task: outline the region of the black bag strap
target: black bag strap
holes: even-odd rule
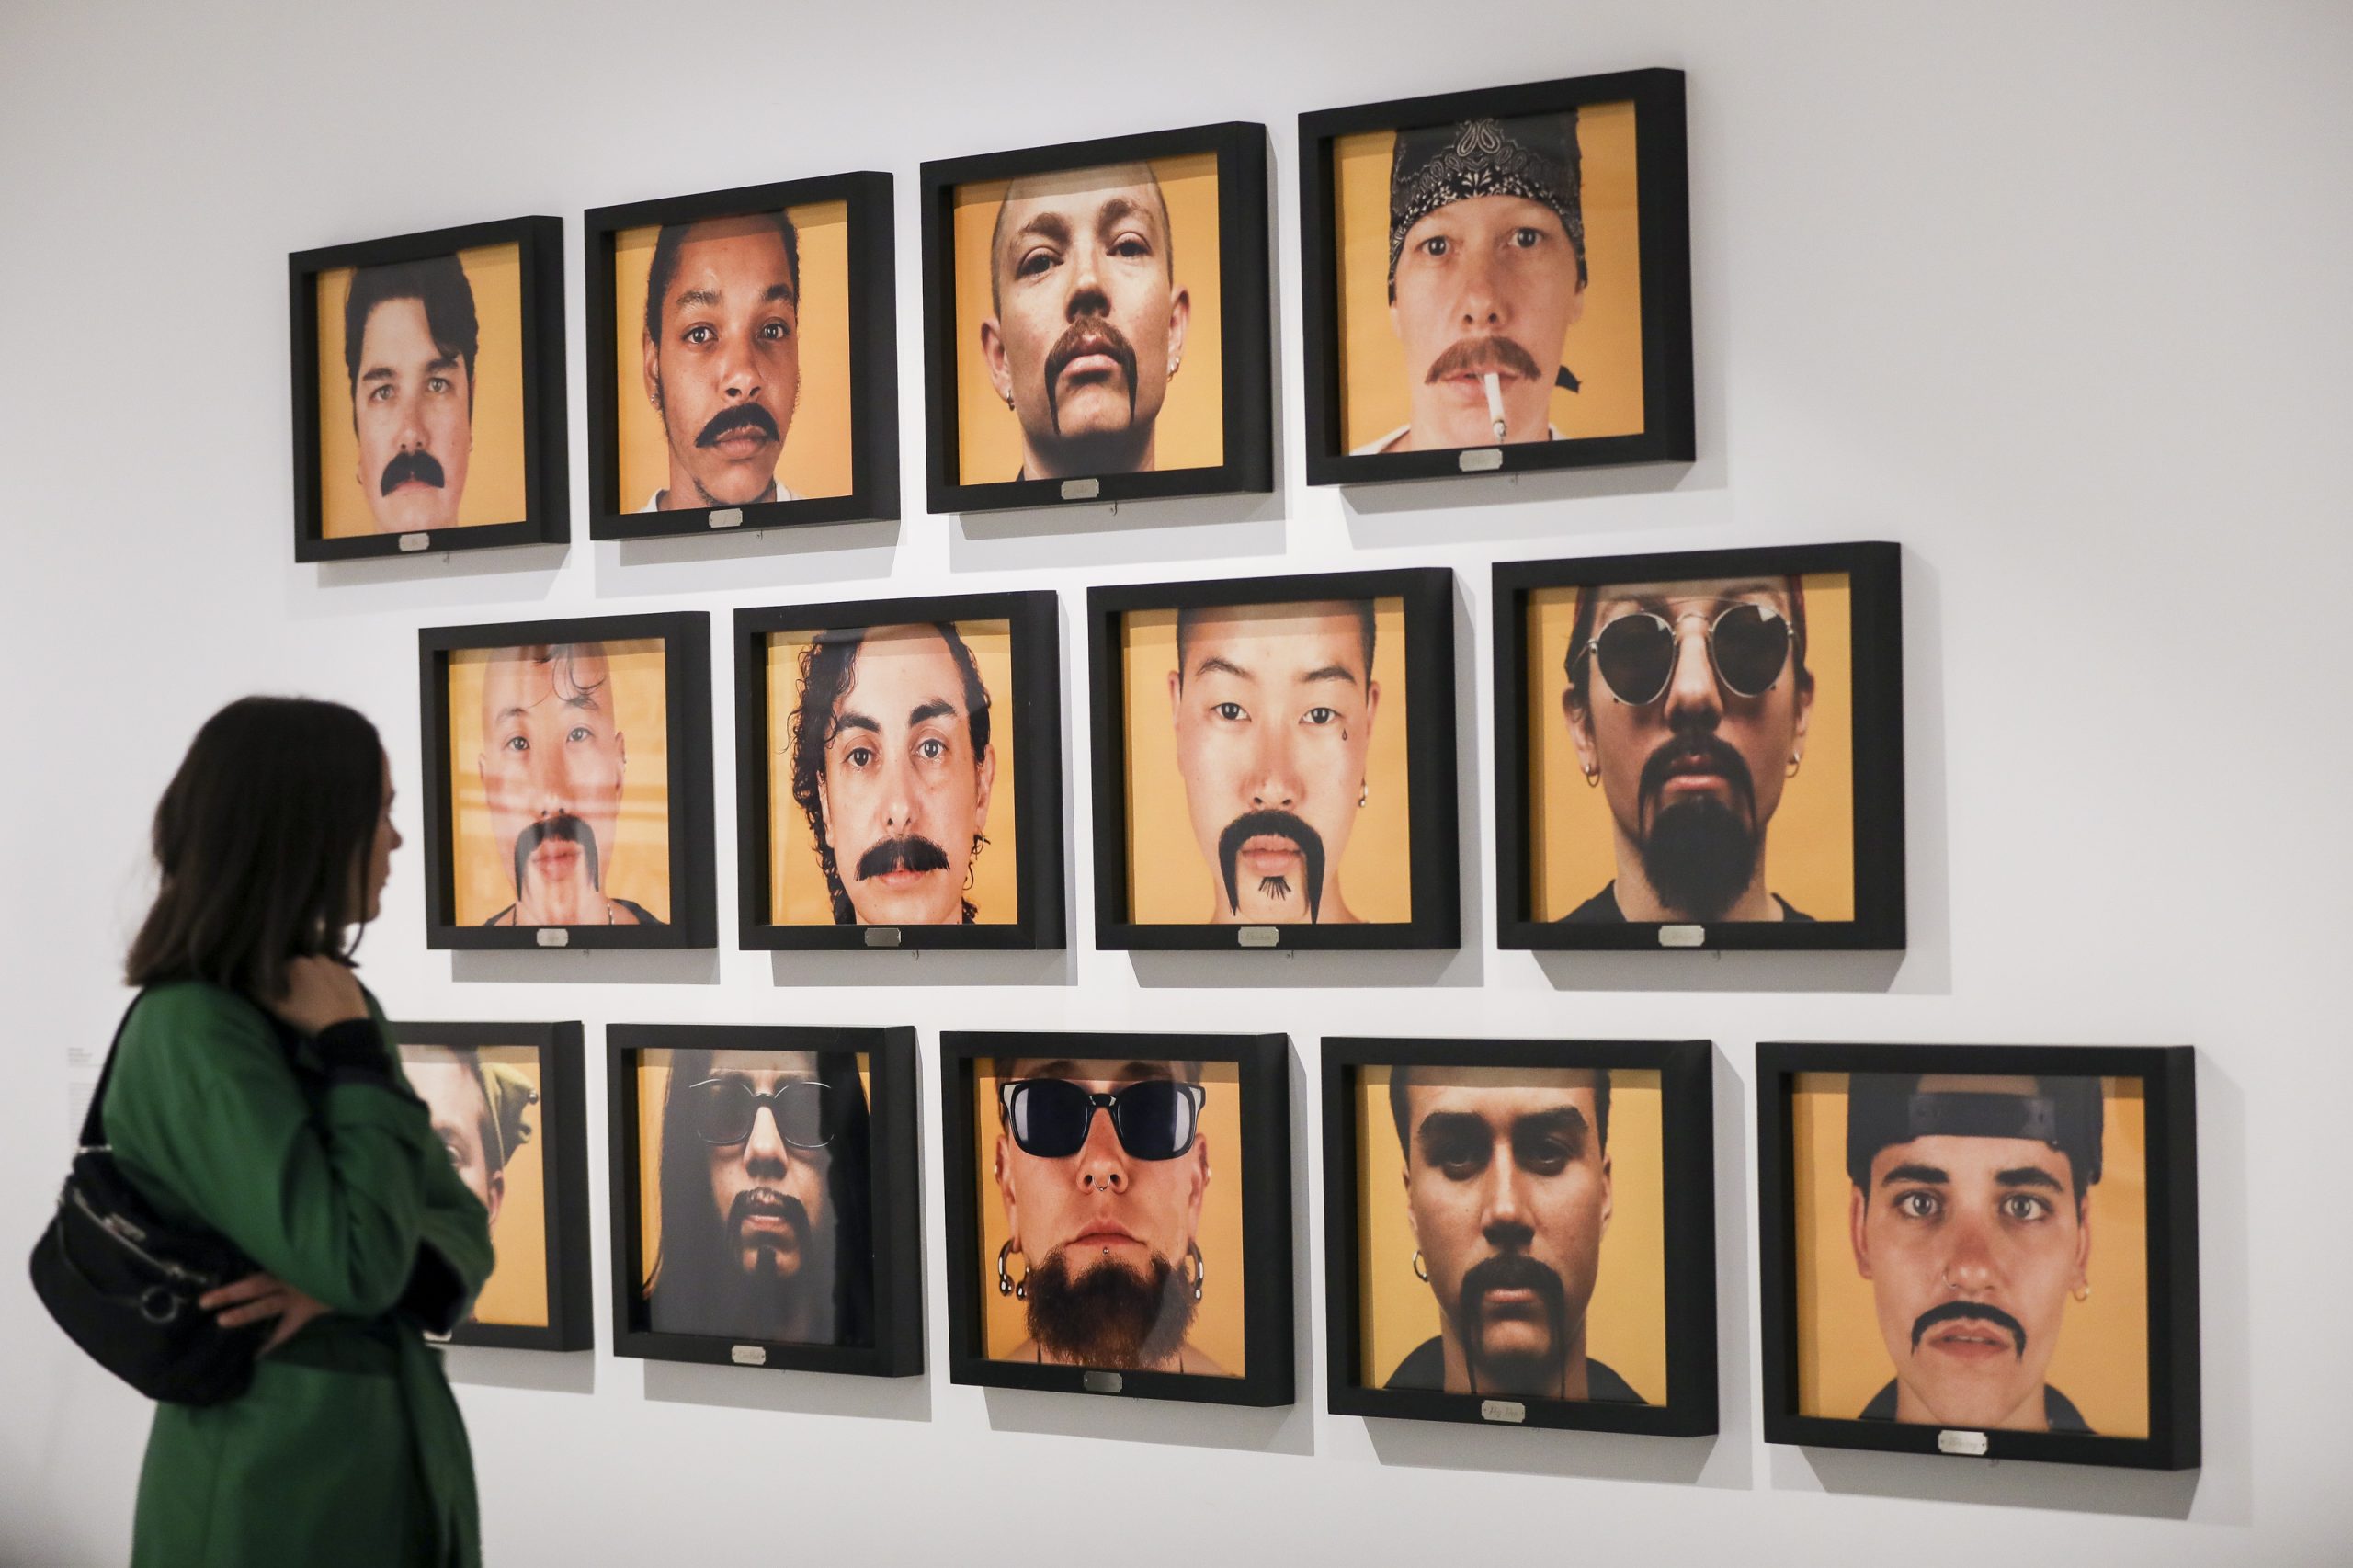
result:
[[[85,1149],[104,1146],[102,1113],[105,1097],[120,1040],[136,1007],[148,993],[142,988],[126,1009],[115,1031],[89,1105],[80,1134],[79,1146]]]

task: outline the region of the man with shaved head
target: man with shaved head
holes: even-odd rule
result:
[[[645,394],[662,419],[669,455],[669,481],[641,508],[644,512],[739,506],[799,499],[775,475],[797,403],[800,381],[800,279],[798,231],[780,210],[663,227],[649,268],[642,347]]]
[[[1176,281],[1167,205],[1151,167],[1139,163],[1013,180],[998,210],[990,252],[992,314],[980,324],[982,350],[992,387],[1020,422],[1025,479],[1147,472],[1155,468],[1155,424],[1182,358],[1189,314],[1189,293]]]

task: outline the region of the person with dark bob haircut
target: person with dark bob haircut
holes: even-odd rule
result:
[[[158,1405],[138,1489],[133,1568],[480,1564],[480,1541],[470,1448],[457,1405],[425,1337],[462,1322],[494,1264],[484,1205],[461,1180],[400,1068],[381,1006],[352,972],[359,934],[377,915],[394,848],[389,762],[368,719],[328,701],[255,697],[234,701],[204,723],[157,808],[152,835],[160,887],[126,961],[129,983],[142,988],[117,1044],[102,1122],[120,1171],[168,1224],[219,1233],[254,1262],[255,1272],[199,1300],[224,1329],[275,1319],[247,1393],[218,1405]]]

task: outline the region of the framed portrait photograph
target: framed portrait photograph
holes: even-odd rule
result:
[[[296,560],[305,562],[569,541],[562,225],[556,217],[529,217],[299,252],[289,256]]]
[[[894,1377],[920,1375],[923,1362],[914,1032],[910,1028],[614,1025],[608,1028],[614,1323],[617,1354],[649,1358]]]
[[[1684,80],[1679,71],[1651,69],[1389,102],[1302,115],[1299,129],[1308,480],[1315,484],[1371,483],[1473,472],[1540,471],[1695,459]]]
[[[1906,944],[1900,549],[1892,543],[1850,543],[1496,564],[1493,572],[1498,944],[1505,949],[1901,949]]]
[[[1762,1043],[1756,1048],[1765,1436],[1768,1442],[2172,1470],[2196,1468],[2200,1456],[2195,1074],[2193,1048]]]
[[[591,537],[642,538],[898,517],[897,395],[892,177],[884,173],[856,173],[594,209],[585,218]]]
[[[1231,123],[931,162],[921,166],[928,503],[935,513],[1272,490],[1267,131],[1256,123]]]
[[[710,744],[710,619],[706,612],[694,611],[424,629],[419,633],[425,767],[427,941],[433,948],[695,948],[715,944]]]
[[[940,1048],[952,1381],[961,1383],[1263,1406],[1290,1403],[1294,1388],[1287,1036],[943,1031]]]
[[[1711,1043],[1327,1038],[1323,1043],[1328,1404],[1336,1414],[1682,1436],[1718,1430]]]
[[[1450,949],[1460,941],[1456,824],[1452,573],[1441,567],[1090,588],[1087,602],[1092,711],[1097,947],[1106,949]]]
[[[395,1022],[391,1025],[404,1077],[424,1104],[457,1172],[487,1210],[496,1264],[469,1315],[449,1336],[457,1345],[569,1351],[593,1347],[585,1070],[580,1023]]]
[[[748,949],[1053,949],[1063,943],[1059,630],[1055,594],[1048,591],[738,609],[735,617],[741,945]]]

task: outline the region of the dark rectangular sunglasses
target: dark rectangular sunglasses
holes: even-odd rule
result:
[[[825,1146],[835,1133],[827,1085],[813,1080],[790,1080],[766,1094],[756,1093],[742,1079],[716,1078],[697,1083],[684,1089],[690,1124],[701,1141],[718,1147],[741,1143],[751,1138],[761,1107],[770,1108],[780,1137],[790,1148],[812,1149]]]
[[[1000,1085],[999,1093],[1007,1125],[1019,1149],[1039,1158],[1065,1158],[1084,1148],[1097,1108],[1107,1111],[1121,1147],[1136,1160],[1159,1161],[1178,1158],[1192,1148],[1206,1092],[1202,1085],[1168,1079],[1145,1079],[1108,1094],[1094,1094],[1065,1079],[1038,1078],[1015,1080]]]

